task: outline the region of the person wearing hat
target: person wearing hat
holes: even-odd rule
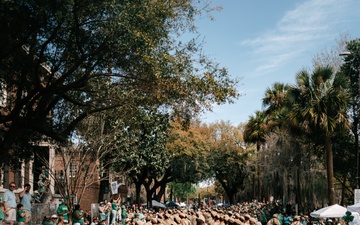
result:
[[[181,224],[181,219],[179,215],[177,214],[175,215],[174,216],[174,222],[177,224]]]
[[[99,213],[99,222],[102,223],[102,222],[107,220],[106,209],[105,203],[104,202],[100,202],[99,205],[98,209]]]
[[[126,218],[125,221],[124,225],[130,225],[132,220],[130,218]]]
[[[250,221],[249,221],[251,217],[249,214],[245,214],[244,216],[245,222],[244,220],[244,224],[250,224]]]
[[[256,225],[257,220],[256,219],[252,217],[252,218],[249,219],[249,224],[252,225]]]
[[[239,221],[241,220],[237,218],[234,220],[235,224],[236,225],[243,225],[241,221]],[[239,214],[239,216],[240,216],[240,215]]]
[[[293,217],[293,223],[292,221],[291,225],[301,225],[300,218],[301,217],[297,215]]]
[[[166,212],[165,214],[164,212],[164,224],[168,225],[172,224],[173,221],[171,217],[171,214],[170,214]]]
[[[205,225],[205,221],[204,220],[200,218],[196,218],[196,225]]]
[[[51,223],[52,225],[56,225],[57,223],[58,216],[55,214],[54,213],[51,217]]]
[[[151,221],[151,225],[152,223],[153,225],[158,223],[158,219],[154,217],[152,217],[150,221]]]
[[[40,195],[38,191],[36,189],[33,193],[33,196],[32,196],[34,203],[41,203],[40,199]]]
[[[239,219],[243,224],[245,221],[245,217],[240,215]]]
[[[273,214],[273,218],[267,222],[267,225],[281,225],[277,217],[279,216],[277,214]]]
[[[92,221],[90,225],[98,225],[99,221],[99,218],[96,216],[95,215],[92,219]]]
[[[42,197],[44,193],[48,191],[48,187],[50,183],[49,182],[46,177],[44,177],[37,182],[39,188],[38,190],[41,195]]]
[[[228,222],[230,225],[234,225],[235,221],[234,218],[230,217],[228,220]]]
[[[327,225],[332,225],[333,223],[334,222],[330,219],[327,219],[326,224]]]

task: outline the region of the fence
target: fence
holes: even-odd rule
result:
[[[32,223],[33,225],[37,225],[42,224],[43,220],[45,216],[50,216],[54,214],[56,214],[57,205],[53,203],[35,203],[37,204],[33,204],[32,208],[31,211],[32,209],[31,215],[32,213]]]
[[[32,205],[32,223],[30,224],[35,225],[41,225],[45,216],[50,216],[54,214],[56,214],[57,208],[59,204],[51,203],[36,203]],[[93,218],[95,216],[99,216],[98,205],[98,203],[95,203],[91,204],[91,218]]]

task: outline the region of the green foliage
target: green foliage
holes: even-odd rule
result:
[[[272,119],[276,118],[284,120],[276,124],[288,124],[290,129],[286,128],[293,134],[297,133],[305,135],[310,138],[316,143],[316,140],[321,140],[321,145],[323,146],[326,157],[326,163],[328,182],[328,191],[330,204],[334,204],[335,196],[333,178],[333,158],[331,137],[335,135],[337,131],[347,132],[350,126],[347,112],[350,102],[349,83],[348,78],[341,73],[334,74],[330,67],[316,67],[312,73],[306,70],[300,71],[296,77],[296,84],[286,88],[281,84],[274,85],[274,90],[277,89],[276,92],[268,90],[264,102],[268,108],[269,115],[272,115]],[[274,113],[282,116],[273,117]]]
[[[346,47],[347,49],[351,54],[345,57],[344,59],[344,63],[341,68],[341,72],[350,79],[350,89],[351,95],[354,100],[352,103],[353,107],[354,107],[353,112],[356,115],[358,115],[358,107],[359,89],[360,57],[360,39],[356,39],[349,42],[348,42]]]
[[[172,172],[174,177],[174,181],[179,182],[185,182],[196,183],[200,181],[208,178],[210,169],[207,160],[206,156],[209,150],[209,146],[207,140],[203,134],[202,125],[198,121],[194,121],[189,128],[184,128],[181,123],[181,121],[176,121],[171,123],[171,127],[169,131],[169,136],[167,142],[167,150],[172,156],[171,164]]]
[[[297,74],[297,84],[288,93],[289,107],[291,104],[292,108],[287,117],[289,121],[303,128],[304,131],[312,133],[318,131],[322,132],[324,135],[333,133],[338,126],[342,126],[345,128],[349,128],[347,109],[349,101],[348,82],[347,78],[341,74],[333,74],[333,71],[328,67],[323,68],[316,68],[311,75],[305,69]]]
[[[168,116],[160,114],[154,109],[139,109],[133,116],[132,120],[124,121],[119,125],[121,129],[117,129],[114,137],[116,140],[114,143],[111,158],[118,159],[112,164],[112,168],[116,171],[126,172],[132,179],[136,179],[137,176],[145,171],[147,171],[143,179],[152,177],[155,178],[161,177],[169,165],[169,159],[170,155],[165,151],[167,134],[168,120]]]
[[[352,155],[357,157],[357,152],[359,152],[359,109],[360,103],[359,99],[360,95],[359,91],[360,91],[359,87],[360,77],[360,40],[356,39],[348,42],[346,47],[350,54],[344,58],[346,62],[341,66],[341,72],[350,79],[350,84],[349,89],[351,101],[348,110],[350,116],[350,120],[352,124],[351,129],[354,139],[354,143],[352,148],[350,146],[346,150],[352,149]],[[357,180],[357,183],[353,183],[351,187],[355,187],[359,185],[360,181],[359,179],[351,179],[353,180]],[[355,168],[354,173],[350,174],[358,174],[359,168]],[[359,166],[357,162],[349,165],[355,165]],[[344,173],[342,177],[346,177],[346,173]],[[344,168],[352,169],[348,166]],[[354,175],[353,177],[358,177],[358,175]]]
[[[131,111],[140,107],[151,106],[181,117],[187,122],[203,109],[210,109],[212,104],[230,102],[239,95],[236,90],[237,81],[229,78],[227,70],[203,56],[200,45],[195,39],[185,43],[178,42],[177,35],[179,30],[193,30],[194,17],[203,10],[201,2],[188,0],[174,1],[123,1],[97,0],[88,2],[62,0],[58,1],[3,1],[1,5],[0,48],[0,77],[1,85],[8,93],[5,107],[0,112],[0,144],[7,154],[9,149],[29,149],[29,142],[36,142],[45,136],[57,141],[66,142],[73,131],[79,128],[79,123],[90,115],[121,108],[123,113],[117,116],[131,121]]]
[[[239,137],[243,134],[238,129],[225,122],[220,122],[222,123],[214,124],[209,127],[210,131],[208,138],[210,143],[210,151],[208,155],[208,161],[213,175],[223,188],[231,204],[235,201],[234,195],[243,188],[243,183],[249,172],[246,163],[248,156],[247,151],[241,146],[244,144]]]
[[[244,133],[244,141],[248,143],[253,143],[257,145],[257,150],[259,150],[260,145],[264,144],[265,142],[265,136],[267,132],[267,123],[266,119],[267,119],[265,112],[260,111],[256,111],[254,116],[250,116],[250,118],[248,122],[245,126]]]
[[[168,188],[171,189],[174,196],[174,199],[177,199],[182,202],[186,201],[188,197],[196,193],[196,189],[195,189],[194,185],[189,182],[183,183],[179,183],[171,182],[168,184]]]

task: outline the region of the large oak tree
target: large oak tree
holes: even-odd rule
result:
[[[193,21],[204,6],[201,2],[189,0],[172,1],[168,0],[115,1],[107,0],[84,1],[80,0],[36,1],[2,1],[0,8],[1,21],[0,32],[0,78],[2,97],[0,112],[0,146],[5,159],[18,155],[24,156],[33,154],[29,150],[40,140],[46,137],[58,141],[65,142],[83,119],[94,113],[119,107],[136,109],[144,104],[160,107],[189,121],[193,115],[205,108],[210,108],[213,103],[223,103],[237,96],[235,88],[236,82],[229,78],[226,70],[204,57],[199,44],[194,40],[184,43],[180,42],[177,35],[184,31],[194,29]],[[118,115],[124,118],[132,114]]]

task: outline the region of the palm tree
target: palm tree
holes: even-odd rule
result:
[[[267,88],[265,92],[265,96],[263,99],[263,106],[268,107],[266,111],[270,113],[271,112],[273,112],[280,108],[283,104],[283,103],[286,98],[287,91],[289,90],[290,86],[285,84],[276,82],[277,83],[274,83],[272,88]]]
[[[288,90],[290,89],[290,85],[280,83],[276,82],[278,83],[274,83],[272,88],[267,88],[265,92],[265,96],[262,100],[263,107],[265,107],[265,114],[267,117],[267,127],[269,130],[273,130],[275,128],[281,128],[284,123],[284,118],[288,111],[287,103],[286,99]]]
[[[260,148],[265,142],[265,136],[267,132],[267,128],[266,115],[264,111],[256,111],[254,116],[250,116],[250,118],[244,129],[244,141],[247,143],[252,143],[256,144],[256,146],[257,156],[258,156]],[[260,200],[261,198],[261,187],[260,176],[260,172],[259,163],[257,167],[258,191],[258,196]],[[256,194],[255,193],[255,187],[252,188],[254,188],[253,193],[255,199]]]
[[[287,122],[286,117],[288,113],[292,107],[288,100],[288,92],[291,88],[291,86],[287,84],[279,83],[274,83],[272,87],[266,89],[265,96],[262,100],[263,106],[265,108],[265,112],[267,116],[267,127],[269,131],[277,133],[278,138],[285,134],[290,134],[287,137],[287,141],[292,141],[292,148],[297,156],[295,160],[291,162],[291,167],[295,166],[297,173],[295,185],[296,197],[297,203],[302,210],[303,207],[300,188],[298,179],[300,179],[300,165],[301,159],[303,155],[301,145],[301,140],[300,136],[302,133],[297,126],[292,126]],[[290,182],[289,180],[286,182]]]
[[[292,86],[288,92],[287,96],[288,106],[292,105],[287,114],[287,121],[292,125],[299,127],[303,131],[310,134],[317,133],[323,137],[326,159],[328,193],[328,197],[330,205],[335,204],[335,199],[333,161],[333,156],[331,139],[335,129],[341,127],[349,130],[350,124],[347,113],[347,108],[350,100],[350,96],[348,87],[349,83],[347,78],[343,74],[339,73],[334,74],[330,67],[317,67],[310,75],[307,70],[303,70],[298,73],[296,77],[296,85]]]

